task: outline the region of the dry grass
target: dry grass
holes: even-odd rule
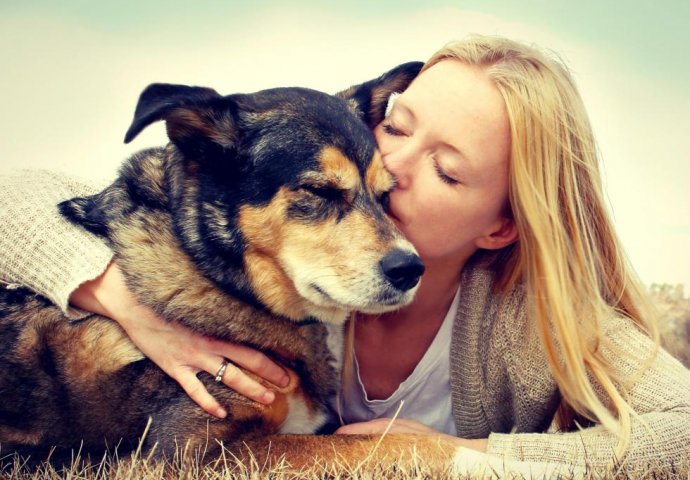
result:
[[[661,319],[660,331],[662,346],[683,363],[686,367],[690,368],[690,298],[685,297],[682,285],[673,286],[666,284],[664,285],[652,285],[650,292],[655,305],[659,311]]]
[[[145,460],[134,461],[121,459],[117,460],[106,460],[96,465],[85,465],[77,463],[60,471],[48,466],[34,472],[22,470],[18,464],[0,475],[4,478],[27,480],[81,479],[88,480],[131,480],[135,479],[150,480],[156,479],[183,480],[199,479],[208,480],[233,479],[264,479],[281,480],[286,479],[314,480],[326,478],[363,480],[367,479],[384,478],[410,479],[417,478],[454,478],[449,475],[431,475],[429,471],[424,469],[415,469],[403,472],[394,466],[375,467],[364,472],[355,473],[347,469],[324,469],[317,466],[309,470],[298,472],[281,466],[265,469],[255,464],[248,466],[235,464],[231,462],[225,465],[210,467],[191,466],[183,468]]]
[[[646,472],[631,475],[621,472],[602,473],[590,469],[583,472],[574,470],[554,476],[535,469],[531,475],[518,471],[483,470],[471,475],[432,471],[421,458],[415,459],[404,468],[393,463],[368,465],[364,468],[353,469],[338,463],[328,466],[316,465],[306,470],[298,471],[292,470],[284,463],[268,468],[253,461],[242,464],[230,456],[226,456],[213,465],[202,466],[199,462],[191,462],[185,465],[175,464],[143,458],[130,458],[104,457],[101,461],[92,463],[75,458],[69,466],[58,468],[45,464],[36,469],[28,469],[19,459],[15,458],[0,469],[0,479],[33,480],[81,479],[86,480],[151,480],[155,479],[178,480],[262,479],[281,480],[314,480],[326,478],[336,480],[347,479],[358,480],[385,479],[404,480],[421,479],[460,480],[470,478],[503,478],[520,480],[550,478],[565,479],[576,478],[585,480],[642,479],[681,479],[690,480],[690,466],[682,466],[672,471],[651,466]]]
[[[300,471],[290,470],[285,462],[269,467],[251,461],[242,463],[228,454],[212,465],[204,465],[200,462],[176,462],[168,463],[140,457],[137,452],[131,457],[106,456],[99,461],[86,461],[76,456],[68,466],[57,468],[45,463],[37,468],[30,468],[17,457],[0,458],[0,479],[35,480],[55,480],[59,479],[82,480],[143,480],[164,479],[168,480],[270,479],[274,480],[293,479],[317,480],[322,478],[364,480],[383,478],[406,480],[422,478],[456,479],[470,477],[453,475],[449,472],[431,472],[423,458],[413,459],[404,469],[391,462],[385,465],[366,465],[366,468],[353,469],[337,462],[329,466],[316,465],[308,470]],[[653,299],[661,314],[661,340],[664,347],[690,368],[690,298],[686,298],[681,287],[665,285],[653,285],[650,290]],[[630,476],[622,472],[614,473],[604,473],[588,470],[580,478],[598,480],[633,478],[656,479],[681,479],[690,480],[690,465],[683,465],[673,472],[651,466],[647,472]],[[493,478],[497,472],[485,472],[470,478]],[[507,474],[501,478],[525,479],[525,474]],[[572,474],[563,474],[557,478],[572,478]],[[545,478],[539,474],[532,478]]]
[[[365,469],[360,466],[354,468],[337,461],[329,465],[316,464],[307,469],[299,470],[292,469],[284,461],[268,467],[253,460],[243,463],[230,455],[225,455],[213,465],[205,465],[192,461],[183,465],[178,462],[170,463],[143,458],[130,458],[104,457],[100,462],[94,463],[85,462],[77,457],[70,465],[58,469],[45,463],[38,469],[28,468],[16,457],[0,471],[0,478],[10,478],[20,480],[45,480],[68,479],[101,480],[150,480],[155,479],[178,480],[262,479],[281,480],[285,479],[314,480],[327,478],[335,480],[345,479],[364,480],[384,478],[399,479],[435,478],[444,479],[470,478],[441,472],[433,472],[421,458],[415,459],[404,470],[395,463],[365,465]]]

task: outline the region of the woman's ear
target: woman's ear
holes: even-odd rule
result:
[[[513,219],[508,217],[502,216],[496,222],[489,231],[489,233],[476,239],[475,243],[478,248],[493,250],[499,249],[507,246],[518,240],[518,230]]]

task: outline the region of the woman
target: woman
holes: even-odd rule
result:
[[[399,311],[375,317],[360,316],[350,323],[354,355],[346,357],[340,411],[347,424],[338,433],[381,433],[394,412],[400,397],[409,399],[392,430],[452,436],[459,444],[506,458],[607,468],[617,460],[634,469],[644,469],[650,462],[666,468],[689,460],[684,441],[690,428],[690,373],[658,347],[657,330],[615,235],[602,198],[595,145],[584,108],[567,70],[558,62],[536,50],[505,39],[476,36],[437,51],[411,86],[392,103],[389,115],[374,131],[385,164],[398,181],[390,196],[390,216],[418,250],[427,267],[414,303]],[[180,383],[187,393],[209,413],[222,417],[225,413],[194,376],[201,370],[215,375],[224,358],[277,384],[284,382],[285,372],[258,352],[194,335],[160,319],[130,296],[106,248],[55,218],[50,240],[42,237],[28,246],[17,232],[26,232],[21,220],[13,224],[11,236],[3,235],[0,277],[36,288],[65,309],[70,304],[116,319],[145,354]],[[223,383],[258,401],[271,403],[273,394],[231,364],[223,375]],[[41,208],[67,197],[87,193],[84,188],[50,178],[38,183],[48,197]],[[5,223],[22,217],[10,208],[33,208],[35,203],[22,198],[7,202]],[[38,195],[35,179],[30,188],[10,184],[4,195]],[[83,236],[56,248],[68,235]],[[587,427],[575,432],[557,433],[577,426]],[[53,276],[47,285],[36,283]]]

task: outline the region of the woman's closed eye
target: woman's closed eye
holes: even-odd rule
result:
[[[433,159],[433,165],[437,175],[443,182],[452,185],[456,185],[460,183],[460,182],[446,173],[440,165],[437,160]]]
[[[391,123],[384,123],[382,126],[384,132],[389,135],[396,136],[405,136],[405,133],[392,125]]]

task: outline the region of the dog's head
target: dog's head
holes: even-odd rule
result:
[[[153,84],[142,93],[126,141],[130,141],[151,122],[164,119],[170,141],[166,177],[176,232],[184,247],[204,274],[232,293],[297,321],[312,317],[323,321],[342,322],[350,310],[376,313],[398,308],[411,301],[424,268],[412,245],[398,232],[385,213],[387,193],[394,185],[394,179],[384,168],[370,129],[382,119],[389,94],[403,90],[419,71],[420,63],[404,64],[379,78],[350,89],[336,96],[301,88],[278,88],[255,93],[223,96],[208,88]]]

